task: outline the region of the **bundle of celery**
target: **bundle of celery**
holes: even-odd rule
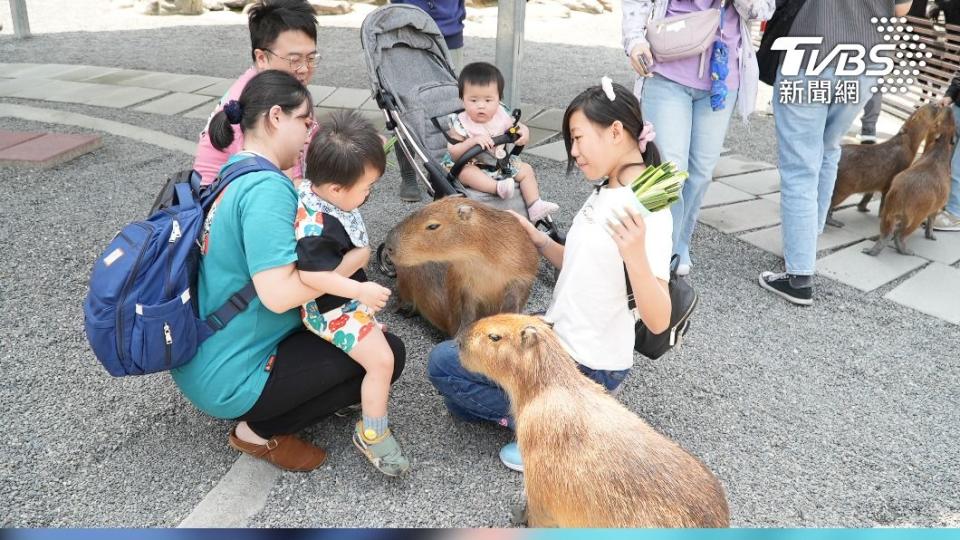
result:
[[[647,167],[636,180],[632,182],[631,187],[638,201],[650,212],[655,212],[668,207],[678,200],[683,183],[688,176],[687,172],[678,170],[674,162],[667,162],[655,167]]]

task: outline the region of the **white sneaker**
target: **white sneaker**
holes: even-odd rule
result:
[[[960,216],[955,215],[948,211],[944,210],[935,217],[933,221],[933,229],[939,231],[960,231]]]

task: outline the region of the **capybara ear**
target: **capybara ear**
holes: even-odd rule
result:
[[[530,347],[534,345],[539,342],[540,338],[538,331],[534,326],[530,325],[525,327],[521,330],[521,344],[525,347]]]
[[[469,205],[460,205],[457,209],[458,215],[460,219],[464,221],[469,220],[473,212],[473,208]]]

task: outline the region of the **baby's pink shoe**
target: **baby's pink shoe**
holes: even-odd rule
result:
[[[559,206],[555,203],[543,201],[542,199],[539,199],[527,208],[527,210],[530,221],[534,223],[543,219],[549,215],[559,210]]]

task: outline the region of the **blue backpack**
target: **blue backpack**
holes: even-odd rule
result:
[[[206,214],[221,192],[234,180],[247,173],[265,170],[280,171],[269,161],[257,156],[238,160],[225,168],[213,184],[201,188],[199,175],[193,171],[178,174],[165,184],[147,220],[129,223],[117,234],[94,264],[91,274],[89,291],[84,304],[84,319],[86,335],[94,354],[112,376],[147,374],[176,368],[187,363],[194,357],[201,342],[222,328],[257,296],[252,281],[230,297],[228,301],[204,320],[200,318],[197,296],[197,280],[200,258],[200,240]]]

